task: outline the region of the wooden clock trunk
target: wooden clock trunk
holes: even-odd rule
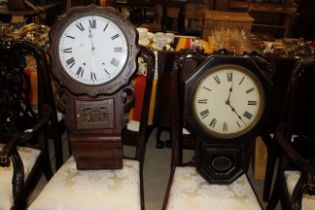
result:
[[[71,100],[68,100],[69,104],[67,108],[66,112],[71,113],[70,116],[66,122],[70,132],[69,136],[71,149],[73,155],[76,161],[78,169],[117,169],[122,168],[123,150],[121,139],[121,131],[124,124],[124,115],[123,108],[114,104],[122,104],[122,91],[118,91],[116,94],[108,96],[100,96],[92,99],[86,96],[76,96],[75,99],[70,95]]]

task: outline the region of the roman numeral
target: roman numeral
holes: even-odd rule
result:
[[[208,116],[210,114],[208,109],[205,110],[200,112],[201,117],[204,118]]]
[[[203,86],[203,90],[204,89],[208,91],[211,92],[211,89],[207,87]]]
[[[227,75],[227,80],[228,82],[232,82],[233,77],[233,73],[232,72],[228,72]]]
[[[72,48],[70,47],[71,48],[67,48],[63,49],[63,53],[72,53]]]
[[[84,27],[83,27],[82,23],[78,23],[77,25],[76,23],[76,26],[79,30],[84,31]]]
[[[89,21],[90,28],[96,28],[96,20],[94,19],[90,20]]]
[[[248,105],[257,105],[257,101],[248,101]]]
[[[120,36],[120,34],[117,34],[113,36],[112,35],[111,39],[114,40]]]
[[[216,75],[213,77],[217,84],[220,84],[220,80],[218,76]]]
[[[239,122],[237,120],[236,122],[237,125],[240,129],[241,126]]]
[[[110,74],[105,68],[104,71],[109,77],[110,75]]]
[[[113,57],[110,63],[112,64],[112,65],[117,67],[119,64],[119,60],[118,60],[114,58]]]
[[[67,65],[71,66],[70,67],[70,68],[74,67],[72,66],[75,65],[75,59],[72,57],[67,60],[66,61]]]
[[[75,37],[68,35],[65,36],[72,39],[75,39]]]
[[[254,91],[254,88],[249,88],[251,89],[246,90],[247,95],[248,94],[253,91]]]
[[[123,50],[123,48],[121,47],[115,47],[114,50],[114,52],[122,52]]]
[[[103,31],[106,31],[107,28],[109,23],[107,23],[104,28]]]
[[[213,118],[209,125],[210,126],[214,128],[217,122],[216,118]]]
[[[92,73],[91,71],[90,76],[91,81],[95,81],[96,79],[96,75],[93,71]]]
[[[81,77],[82,78],[84,73],[84,69],[81,67],[79,67],[76,73],[77,78],[78,77]]]
[[[245,111],[243,115],[243,116],[249,120],[251,119],[253,115],[247,111]]]
[[[228,131],[228,126],[226,122],[223,123],[223,129],[222,127],[223,131]]]
[[[201,99],[196,102],[202,104],[207,104],[208,100],[209,99]]]
[[[240,85],[241,85],[245,78],[244,76],[240,81],[239,84]]]

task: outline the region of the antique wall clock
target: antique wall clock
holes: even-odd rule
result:
[[[56,22],[52,27],[50,33],[51,46],[50,50],[51,60],[51,67],[54,77],[57,81],[60,98],[59,102],[60,108],[64,110],[66,123],[69,133],[69,137],[71,145],[72,153],[77,163],[77,168],[81,169],[100,168],[118,168],[122,167],[122,157],[121,130],[125,123],[123,102],[124,98],[124,91],[136,69],[136,57],[138,53],[137,38],[136,28],[117,12],[112,8],[101,8],[94,5],[84,7],[74,7],[58,18]]]
[[[247,150],[248,143],[251,138],[255,137],[255,131],[262,120],[266,109],[266,104],[268,100],[270,85],[269,81],[253,60],[248,57],[241,57],[221,55],[211,56],[196,70],[194,74],[185,84],[185,100],[184,118],[187,128],[197,134],[198,144],[196,159],[197,169],[210,183],[229,183],[236,179],[243,171],[249,160]]]

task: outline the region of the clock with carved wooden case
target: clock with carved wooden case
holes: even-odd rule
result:
[[[101,8],[94,5],[84,7],[74,7],[59,17],[50,32],[51,47],[50,49],[52,74],[57,81],[59,96],[59,107],[64,111],[72,152],[77,164],[77,168],[82,169],[111,168],[122,168],[122,160],[121,130],[124,126],[124,92],[130,80],[136,69],[136,57],[138,52],[136,28],[113,8]]]
[[[248,159],[247,153],[248,140],[254,136],[255,130],[261,121],[265,111],[267,95],[266,92],[266,79],[264,75],[257,65],[248,57],[221,56],[212,56],[205,61],[196,71],[192,77],[185,84],[185,103],[184,118],[188,128],[192,130],[197,135],[198,145],[196,161],[198,170],[210,183],[230,183],[242,173]]]

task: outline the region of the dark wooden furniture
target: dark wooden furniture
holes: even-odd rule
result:
[[[172,110],[169,108],[171,103],[171,80],[172,66],[174,59],[178,56],[178,52],[173,52],[159,51],[157,57],[158,55],[158,73],[157,96],[157,101],[156,106],[157,114],[156,118],[155,123],[157,127],[156,140],[156,148],[162,148],[165,146],[170,148],[172,144],[171,133],[172,132],[171,125],[171,114]],[[180,64],[180,70],[181,78],[183,81],[187,78],[189,78],[189,76],[198,65],[205,59],[205,55],[199,51],[190,50],[186,50],[181,52],[183,58],[183,63]],[[194,139],[189,133],[186,129],[184,129],[185,137],[185,148],[195,149]],[[168,132],[170,138],[164,141],[160,138],[163,131]]]
[[[181,131],[183,127],[187,122],[183,120],[184,112],[186,112],[188,102],[183,99],[184,95],[180,90],[187,90],[185,86],[189,83],[182,84],[179,75],[179,70],[178,66],[181,62],[181,55],[175,59],[175,61],[171,76],[171,107],[173,111],[171,119],[172,121],[172,135],[173,139],[172,152],[172,160],[171,173],[162,209],[190,209],[191,205],[196,208],[217,209],[236,209],[238,208],[263,209],[254,191],[253,190],[246,174],[248,167],[249,161],[244,161],[243,164],[234,167],[242,167],[242,172],[238,177],[234,177],[233,181],[229,184],[220,185],[214,184],[210,184],[196,171],[196,157],[193,158],[191,162],[185,163],[183,161],[183,136]],[[233,142],[229,142],[226,140],[219,140],[212,148],[208,146],[208,152],[215,155],[216,154],[220,157],[225,155],[219,155],[222,150],[214,150],[221,144],[222,148],[231,147],[230,154],[234,154],[235,150],[232,149]],[[249,158],[250,144],[247,144],[246,148],[240,156],[247,158]],[[244,193],[244,197],[232,190],[236,188]],[[218,165],[227,163],[222,159]],[[193,81],[193,75],[189,78],[189,82]],[[233,204],[229,203],[230,199],[234,200]],[[198,145],[200,145],[200,139],[198,139]],[[210,164],[208,158],[206,163]],[[207,59],[216,59],[216,57],[210,58]],[[201,134],[193,133],[197,136]],[[193,131],[190,126],[190,131],[193,132]],[[230,196],[225,197],[228,193]],[[235,184],[238,187],[234,188]],[[201,66],[206,64],[204,62]],[[251,200],[249,203],[247,199]],[[243,205],[248,207],[241,206]]]
[[[228,10],[237,11],[245,11],[249,13],[255,20],[252,28],[252,32],[270,34],[278,38],[282,37],[286,37],[290,36],[295,17],[296,12],[297,8],[295,4],[287,0],[283,1],[279,1],[278,3],[260,3],[252,1],[240,1],[230,0],[228,7]]]
[[[298,7],[297,9],[298,15],[294,25],[292,35],[297,38],[303,37],[306,40],[314,40],[315,36],[315,26],[313,21],[315,17],[315,15],[313,11],[315,10],[315,2],[311,0],[299,0],[298,3]]]
[[[147,78],[148,77],[152,75],[147,75],[151,69],[155,69],[155,57],[153,53],[146,48],[141,46],[140,55],[143,59],[147,69],[146,75],[146,80],[144,85],[145,87],[143,95],[143,99],[141,107],[141,109],[139,108],[141,110],[145,111],[144,107],[150,107],[150,101],[147,97],[148,91],[150,91],[152,88],[153,83],[152,78]],[[129,145],[133,146],[137,145],[137,136],[143,131],[140,131],[141,127],[140,126],[140,121],[134,120],[129,120],[127,123],[126,127],[123,129],[122,134],[122,143],[125,145]],[[145,142],[146,142],[154,127],[154,125],[149,125],[149,121],[145,125],[145,131],[146,129],[145,138]],[[136,98],[133,100],[131,100],[132,104],[130,104],[130,107],[126,107],[126,109],[130,109],[130,108],[134,107]],[[132,79],[136,79],[137,75],[136,75]],[[149,109],[146,114],[149,115]],[[149,82],[149,84],[145,83]]]
[[[155,4],[151,1],[144,1],[138,0],[134,1],[130,0],[115,0],[113,3],[115,8],[118,8],[121,13],[123,8],[127,9],[129,12],[129,19],[133,24],[138,26],[142,24],[156,22],[156,9]]]
[[[262,58],[269,60],[273,65],[265,68],[265,69],[269,69],[269,75],[274,84],[271,99],[271,104],[267,122],[264,126],[260,133],[262,139],[266,146],[268,154],[265,175],[264,185],[263,200],[267,202],[269,198],[270,191],[272,187],[272,182],[274,173],[277,169],[275,168],[276,164],[276,160],[278,159],[280,153],[280,149],[278,144],[274,138],[275,136],[276,128],[278,123],[285,119],[286,116],[287,102],[284,100],[279,101],[279,98],[283,98],[287,91],[291,75],[294,67],[297,61],[297,59],[289,57],[284,58],[274,56],[276,57]]]
[[[129,141],[123,137],[123,142],[129,145],[136,144],[135,155],[128,157],[124,154],[123,165],[122,169],[108,170],[80,170],[76,169],[74,158],[70,157],[63,165],[60,169],[52,178],[42,191],[41,193],[28,209],[31,210],[38,210],[44,208],[54,210],[61,207],[67,209],[88,209],[92,210],[97,209],[127,209],[134,210],[144,209],[143,174],[143,168],[146,140],[149,131],[148,126],[148,116],[151,93],[152,83],[154,76],[154,66],[152,62],[154,60],[154,56],[152,52],[142,48],[140,54],[148,64],[144,102],[142,111],[139,131],[133,140]],[[125,102],[121,100],[120,106],[125,106]]]
[[[266,209],[274,209],[280,198],[282,209],[288,210],[295,209],[312,209],[315,204],[315,186],[314,147],[315,143],[314,138],[314,124],[313,120],[315,115],[314,108],[314,99],[315,89],[314,85],[315,71],[315,63],[314,59],[300,60],[291,75],[287,93],[286,92],[285,100],[288,105],[287,110],[287,116],[283,121],[278,124],[275,138],[282,150],[281,151],[279,166],[274,189],[268,205]],[[304,197],[307,193],[310,196]]]
[[[25,209],[27,204],[27,200],[44,170],[47,180],[52,176],[47,145],[47,131],[51,117],[52,110],[46,103],[46,94],[51,91],[49,75],[46,66],[46,55],[42,50],[31,44],[26,42],[14,42],[10,43],[0,40],[0,143],[0,158],[1,200],[0,205],[2,209]],[[26,56],[32,55],[37,62],[38,82],[39,89],[38,94],[39,103],[37,108],[32,107],[30,101],[30,80],[29,75],[25,72],[26,62]]]
[[[6,7],[0,7],[0,14],[2,15],[15,16],[23,16],[27,17],[32,18],[33,21],[35,17],[39,17],[41,21],[49,26],[53,24],[59,14],[59,12],[61,9],[61,2],[62,1],[49,4],[45,4],[35,5],[37,7],[32,8],[26,5],[27,9],[21,10],[13,10]]]

